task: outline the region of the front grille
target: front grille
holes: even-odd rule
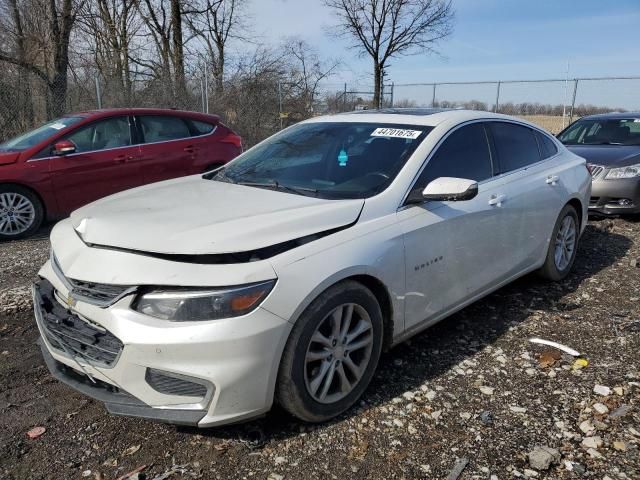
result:
[[[52,266],[56,274],[65,285],[69,291],[70,296],[77,300],[81,301],[104,308],[111,305],[119,300],[123,297],[135,291],[137,287],[88,282],[72,279],[65,276],[56,258],[52,254]]]
[[[205,385],[193,382],[173,375],[167,372],[163,372],[159,370],[147,368],[145,376],[146,382],[155,390],[161,393],[171,395],[199,397],[204,398],[208,390]]]
[[[125,295],[134,291],[135,287],[93,283],[66,278],[71,287],[71,296],[76,299],[92,304],[105,307],[114,303]]]
[[[41,280],[35,287],[34,308],[38,309],[39,315],[36,315],[44,335],[51,346],[62,353],[71,356],[77,356],[89,363],[108,367],[113,366],[124,346],[118,338],[104,328],[89,323],[63,307],[54,298],[54,288],[47,280]]]
[[[603,172],[604,168],[603,166],[595,165],[590,165],[591,170],[591,174],[592,178],[596,178]]]

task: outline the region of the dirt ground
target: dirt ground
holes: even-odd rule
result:
[[[359,405],[329,424],[309,425],[298,422],[276,408],[264,418],[242,425],[205,430],[191,429],[107,415],[102,405],[84,397],[49,377],[35,342],[38,334],[30,309],[29,283],[48,256],[47,232],[32,240],[0,244],[0,479],[116,479],[142,466],[140,473],[124,478],[169,479],[331,479],[448,478],[454,467],[466,465],[459,479],[640,479],[640,220],[591,220],[580,246],[573,274],[564,282],[553,284],[528,276],[469,307],[384,355],[376,377]],[[528,342],[532,336],[557,341],[580,351],[589,363],[585,368],[573,369],[574,358]],[[47,429],[38,439],[30,439],[25,433],[37,425]]]

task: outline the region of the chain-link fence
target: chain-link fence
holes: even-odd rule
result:
[[[282,80],[276,73],[262,76],[240,75],[229,79],[221,86],[210,81],[205,71],[190,73],[178,86],[174,77],[146,79],[142,78],[134,82],[111,79],[89,72],[70,75],[64,105],[64,113],[102,108],[140,107],[176,108],[217,114],[243,137],[245,145],[250,146],[288,125],[316,115],[375,108],[373,87],[326,83],[311,88]],[[464,108],[492,111],[524,117],[555,133],[580,116],[599,112],[640,110],[640,77],[595,78],[476,82],[456,82],[384,85],[381,97],[381,107],[425,107]],[[0,80],[0,142],[26,131],[56,116],[52,92],[42,79],[18,69],[7,68]]]
[[[605,77],[598,78],[554,79],[509,81],[465,82],[453,82],[392,85],[394,106],[418,106],[485,110],[520,116],[540,125],[555,134],[578,117],[585,115],[613,111],[640,111],[640,98],[637,93],[640,89],[640,77]]]
[[[77,76],[73,75],[68,80],[62,112],[58,112],[54,107],[54,96],[63,94],[59,92],[52,92],[49,86],[40,78],[34,75],[9,68],[0,80],[0,142],[24,132],[62,114],[103,108],[134,107],[176,108],[188,110],[206,111],[203,79],[198,77],[186,78],[182,88],[178,89],[170,82],[153,81],[132,83],[127,85],[114,79],[107,79],[92,75]]]

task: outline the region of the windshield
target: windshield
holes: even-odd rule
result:
[[[258,187],[275,189],[294,193],[335,199],[352,198],[365,198],[376,194],[385,189],[398,173],[414,150],[433,128],[424,126],[370,123],[331,122],[296,124],[246,152],[223,168],[211,174],[207,178]]]
[[[63,117],[47,123],[38,128],[0,144],[0,151],[23,151],[40,143],[59,131],[72,125],[82,120],[82,117]]]
[[[640,145],[640,119],[592,119],[580,120],[570,126],[563,132],[558,137],[561,142],[566,145]]]

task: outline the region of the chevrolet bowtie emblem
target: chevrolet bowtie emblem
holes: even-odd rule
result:
[[[66,301],[67,305],[70,307],[75,307],[75,306],[77,302],[75,298],[69,293],[67,296]]]

